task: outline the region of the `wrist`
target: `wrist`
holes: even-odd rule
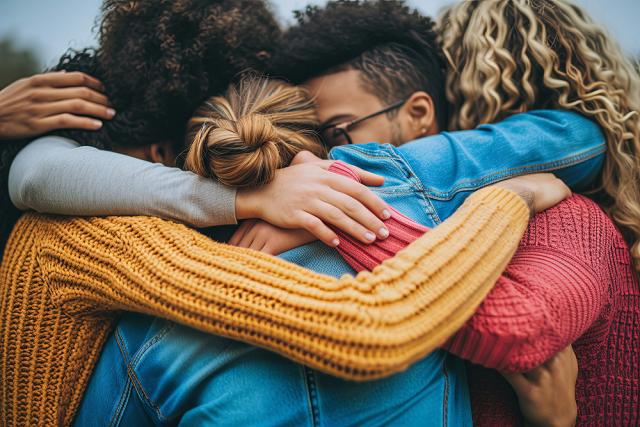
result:
[[[259,218],[259,211],[258,207],[259,203],[255,203],[256,199],[254,190],[245,188],[237,189],[235,203],[235,209],[236,219],[241,220],[251,218]]]

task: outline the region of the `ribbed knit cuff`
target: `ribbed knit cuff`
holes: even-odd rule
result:
[[[399,251],[408,245],[426,232],[428,228],[405,216],[390,206],[387,206],[392,216],[383,223],[389,231],[389,236],[385,239],[377,239],[370,244],[365,244],[336,228],[332,228],[339,235],[340,243],[337,249],[340,254],[355,271],[371,270],[385,260],[392,257]],[[346,164],[340,161],[336,161],[330,166],[329,171],[348,177],[360,182],[359,176]]]

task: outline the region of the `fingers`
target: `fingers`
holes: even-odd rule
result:
[[[351,169],[355,171],[358,174],[363,185],[372,186],[380,186],[384,184],[384,177],[364,170],[358,167],[351,165],[349,165]]]
[[[39,107],[38,108],[41,116],[48,116],[66,113],[76,115],[91,116],[105,120],[113,118],[115,114],[115,110],[105,106],[81,99],[73,99],[48,103]]]
[[[57,88],[53,89],[49,88],[36,90],[34,94],[34,100],[40,102],[52,102],[64,100],[78,99],[87,101],[105,106],[109,106],[108,98],[103,94],[95,90],[85,87],[74,87],[70,88]]]
[[[389,232],[382,221],[361,203],[350,196],[335,191],[331,191],[322,195],[322,201],[324,202],[320,207],[322,210],[316,213],[316,216],[331,224],[364,243],[372,243],[377,237],[383,239],[389,236]]]
[[[302,226],[302,227],[318,239],[330,247],[338,246],[340,242],[336,233],[334,232],[317,217],[306,212],[299,212],[297,220]]]
[[[337,176],[330,177],[329,185],[335,190],[350,196],[365,207],[367,209],[382,219],[388,219],[391,215],[386,203],[365,186],[350,179],[345,177],[336,175]],[[374,228],[373,230],[378,230],[378,228]]]
[[[37,126],[39,132],[46,132],[57,129],[71,129],[96,130],[102,128],[102,121],[86,117],[81,117],[66,113],[47,117],[39,120]]]
[[[319,218],[326,224],[330,224],[346,233],[351,235],[358,240],[364,243],[372,243],[376,238],[376,234],[356,221],[346,214],[343,208],[339,208],[330,203],[318,201],[313,205],[314,211],[310,212]],[[335,197],[344,197],[344,195],[337,193]],[[375,216],[371,215],[375,220],[380,221]],[[366,209],[362,208],[365,212],[369,212]]]
[[[239,246],[246,234],[252,229],[256,222],[255,220],[244,220],[240,225],[234,233],[228,242],[228,245]]]
[[[76,87],[81,86],[88,87],[100,92],[104,92],[105,89],[103,84],[98,79],[81,72],[68,72],[62,71],[60,72],[55,72],[40,74],[32,77],[33,84],[37,86],[47,86],[59,88],[66,87]]]

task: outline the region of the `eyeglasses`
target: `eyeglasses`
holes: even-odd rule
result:
[[[325,145],[329,148],[341,145],[352,144],[354,143],[348,132],[354,128],[357,125],[372,118],[389,112],[402,106],[407,100],[402,100],[388,106],[383,109],[360,118],[347,122],[323,125],[319,130],[320,134]]]

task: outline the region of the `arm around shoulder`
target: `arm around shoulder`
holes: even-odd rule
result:
[[[149,215],[182,222],[197,227],[202,227],[235,223],[235,189],[224,186],[215,181],[200,177],[192,173],[116,153],[79,145],[74,141],[64,138],[50,136],[34,140],[18,154],[12,164],[9,176],[9,191],[12,202],[20,209],[57,214],[83,216],[132,215]]]
[[[386,376],[402,370],[437,347],[471,316],[512,256],[528,221],[529,209],[519,196],[508,190],[492,188],[477,193],[451,218],[369,273],[337,279],[315,273],[273,257],[253,251],[217,243],[188,228],[153,218],[63,219],[47,220],[47,240],[42,247],[39,261],[55,303],[78,315],[90,307],[130,310],[159,316],[212,333],[223,335],[272,349],[294,360],[343,378],[366,380]]]

